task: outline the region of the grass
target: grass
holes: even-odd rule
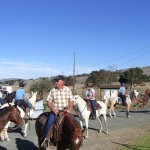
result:
[[[124,148],[120,150],[150,150],[150,134],[147,133],[144,137],[137,138],[133,140],[127,144],[122,145],[124,146]]]

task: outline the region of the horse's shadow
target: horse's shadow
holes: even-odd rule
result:
[[[7,149],[1,146],[0,145],[0,150],[7,150]]]
[[[38,150],[38,147],[34,145],[35,144],[29,141],[24,139],[16,138],[16,148],[19,150],[28,150],[26,149],[32,150],[30,149],[34,150]]]
[[[9,127],[8,130],[9,133],[18,133],[23,136],[24,136],[24,133],[22,132],[22,128],[18,127],[19,128],[13,129],[16,127]]]

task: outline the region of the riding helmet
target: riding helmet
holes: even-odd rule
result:
[[[24,83],[20,83],[19,86],[20,87],[24,87]]]

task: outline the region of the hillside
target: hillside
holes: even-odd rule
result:
[[[143,71],[145,75],[150,75],[150,66],[145,67],[141,68]]]

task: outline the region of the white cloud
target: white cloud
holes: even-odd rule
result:
[[[62,74],[66,76],[74,74],[73,73],[73,66],[59,66],[61,65],[55,66],[51,66],[48,64],[46,64],[38,62],[28,62],[30,63],[20,61],[8,60],[0,59],[0,68],[1,72],[0,75],[0,79],[12,78],[16,78],[27,79],[41,77],[48,77],[57,75]],[[78,74],[89,73],[94,69],[92,68],[86,67],[82,67],[78,66],[76,68],[77,72],[76,70],[76,75],[78,70]]]

